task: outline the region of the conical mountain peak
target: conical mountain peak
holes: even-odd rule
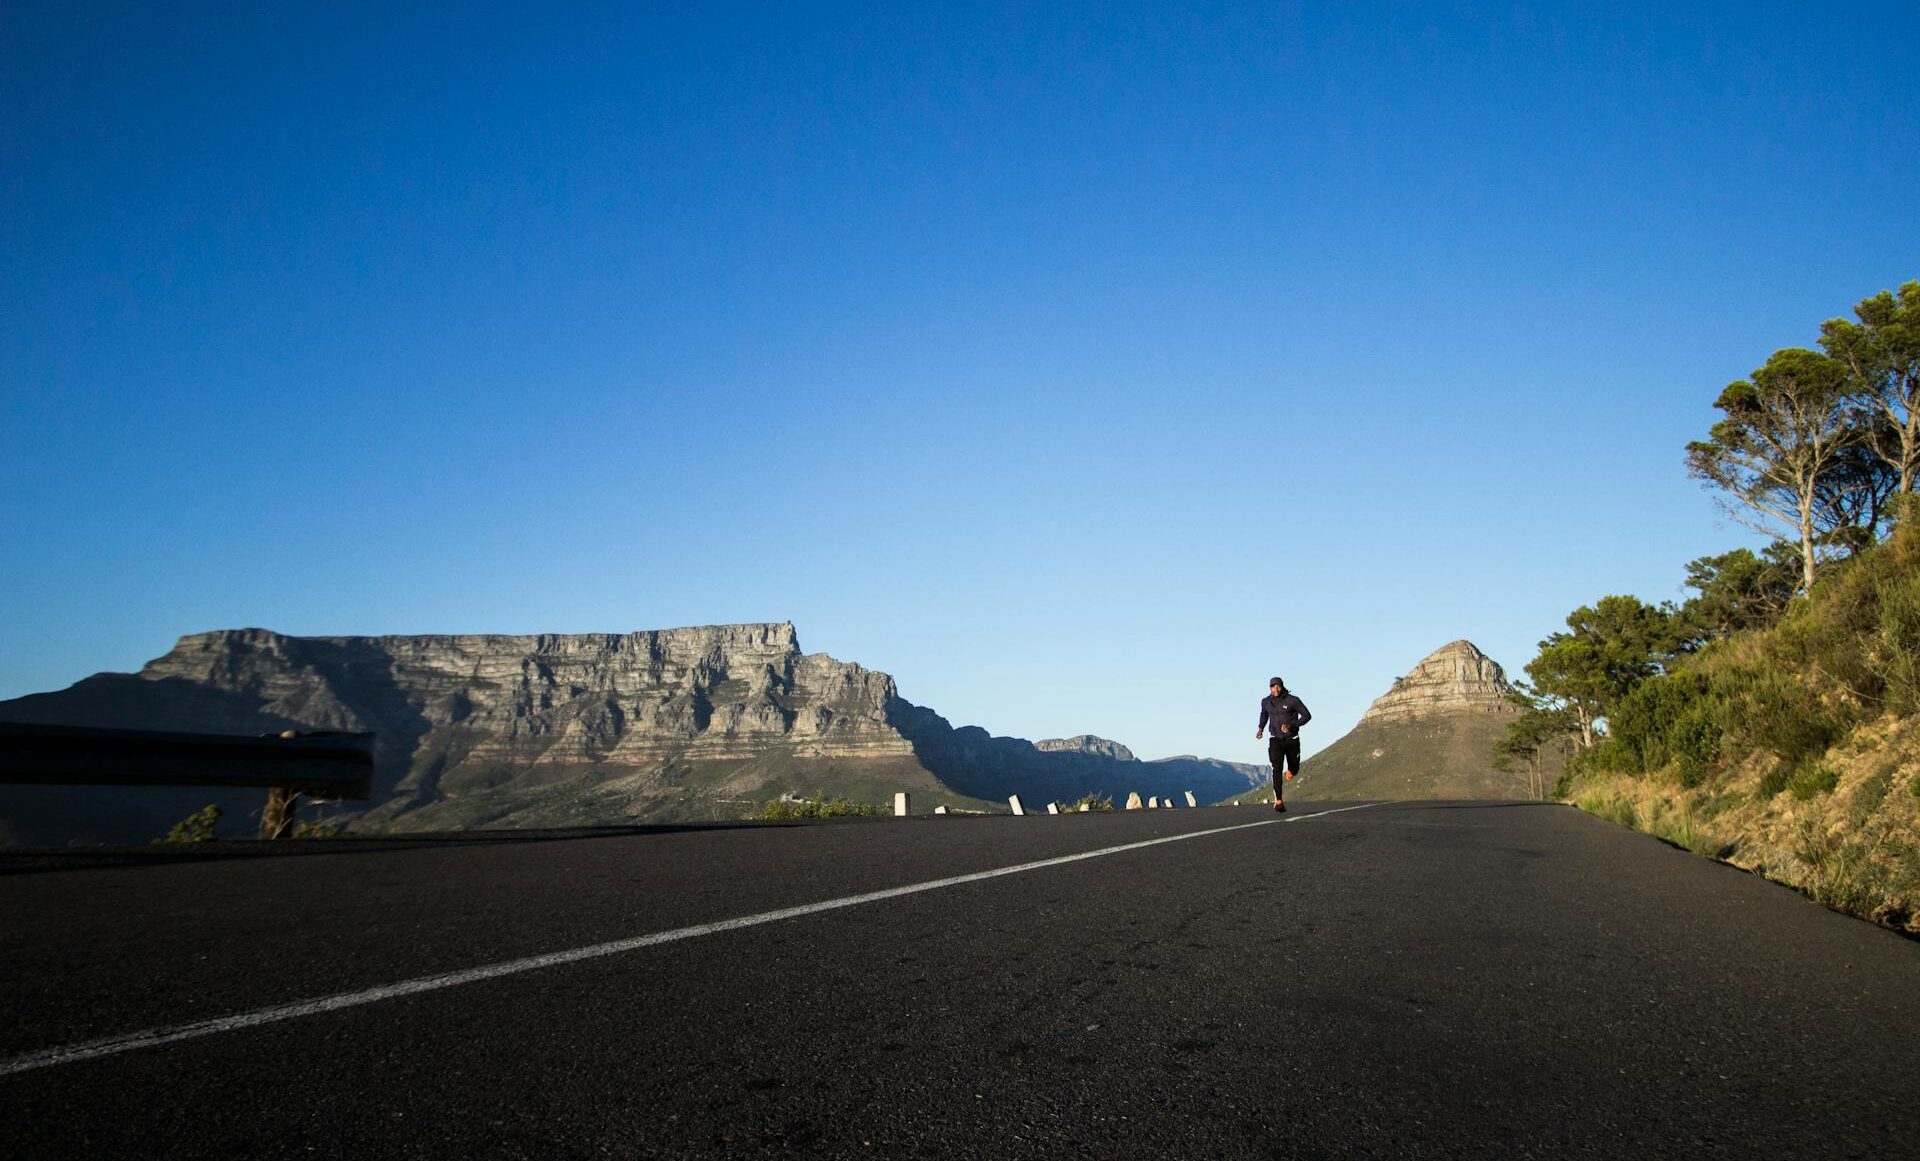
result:
[[[1501,666],[1465,639],[1453,641],[1431,653],[1371,704],[1362,722],[1414,718],[1461,710],[1498,713],[1514,711],[1509,696],[1512,691]]]

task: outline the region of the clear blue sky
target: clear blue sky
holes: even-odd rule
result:
[[[791,618],[804,646],[894,673],[905,696],[962,723],[1029,737],[1094,731],[1154,756],[1186,751],[1255,761],[1254,706],[1270,673],[1282,672],[1317,712],[1308,746],[1326,745],[1424,653],[1464,636],[1516,671],[1572,607],[1613,591],[1676,599],[1685,561],[1754,539],[1723,520],[1680,464],[1719,389],[1869,294],[1920,275],[1913,82],[1920,14],[1913,4],[1475,4],[781,7],[471,11],[464,7],[20,3],[0,12],[0,695],[60,687],[97,670],[132,670],[189,631],[258,625],[298,634],[603,631]]]

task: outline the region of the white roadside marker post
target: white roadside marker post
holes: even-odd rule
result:
[[[1126,810],[1137,810],[1142,808],[1142,800],[1138,792],[1130,792],[1125,807]]]
[[[1021,803],[1020,798],[1017,794],[1009,797],[1009,801],[1012,812],[1015,816],[1024,816],[1025,812]]]
[[[936,815],[945,815],[949,813],[948,808],[944,805],[937,805],[933,812]]]
[[[1197,808],[1198,805],[1195,793],[1189,790],[1185,792],[1185,797],[1188,808]]]
[[[910,813],[910,794],[906,792],[897,792],[894,801],[894,816],[899,817],[907,817]]]
[[[1047,806],[1047,813],[1050,815],[1057,815],[1061,813],[1058,802],[1049,802]]]

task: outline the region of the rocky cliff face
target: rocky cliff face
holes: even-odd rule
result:
[[[1215,763],[1140,764],[1119,744],[1083,737],[1054,750],[949,722],[900,698],[891,676],[820,654],[802,654],[791,623],[715,626],[614,635],[293,637],[257,628],[193,634],[134,675],[100,674],[63,691],[0,702],[0,720],[227,733],[265,733],[291,728],[366,731],[378,734],[374,796],[355,829],[453,829],[482,825],[570,825],[653,819],[735,817],[783,791],[828,791],[877,801],[902,788],[920,797],[998,801],[1015,792],[1034,800],[1139,789],[1162,794],[1189,789],[1215,800],[1245,787],[1245,778]],[[259,807],[249,792],[132,792],[108,788],[0,788],[0,836],[20,841],[145,840],[204,801],[230,802],[240,818]]]
[[[1131,762],[1137,760],[1129,748],[1117,742],[1089,734],[1084,734],[1068,738],[1044,739],[1032,743],[1036,749],[1046,752],[1079,753],[1095,755],[1122,762]]]
[[[777,746],[799,758],[910,757],[912,748],[886,723],[885,706],[897,695],[891,677],[819,654],[801,654],[792,624],[749,624],[600,635],[296,638],[256,629],[214,632],[184,637],[169,654],[148,664],[137,677],[148,682],[179,681],[259,699],[259,711],[328,729],[375,730],[437,759],[409,771],[409,781],[442,780],[459,768],[496,762],[569,765],[609,762],[646,765],[670,759],[719,760],[751,758]],[[455,734],[460,736],[457,761],[439,761]]]
[[[1516,712],[1509,698],[1512,691],[1501,667],[1468,641],[1460,640],[1447,644],[1426,657],[1407,674],[1395,680],[1391,688],[1372,703],[1361,722],[1405,721],[1460,712],[1506,714]]]

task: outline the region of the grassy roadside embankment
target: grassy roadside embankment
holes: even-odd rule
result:
[[[1830,751],[1822,773],[1769,796],[1762,787],[1775,761],[1759,752],[1708,785],[1687,789],[1676,782],[1616,773],[1594,773],[1579,779],[1566,801],[1588,812],[1801,890],[1824,905],[1913,935],[1920,932],[1920,725],[1911,719],[1860,730],[1849,743]]]
[[[1669,663],[1666,672],[1639,685],[1609,714],[1605,739],[1573,761],[1555,796],[1592,813],[1800,889],[1823,904],[1895,929],[1920,935],[1920,529],[1907,524],[1884,543],[1849,561],[1834,563],[1828,576],[1772,626],[1736,634]]]

